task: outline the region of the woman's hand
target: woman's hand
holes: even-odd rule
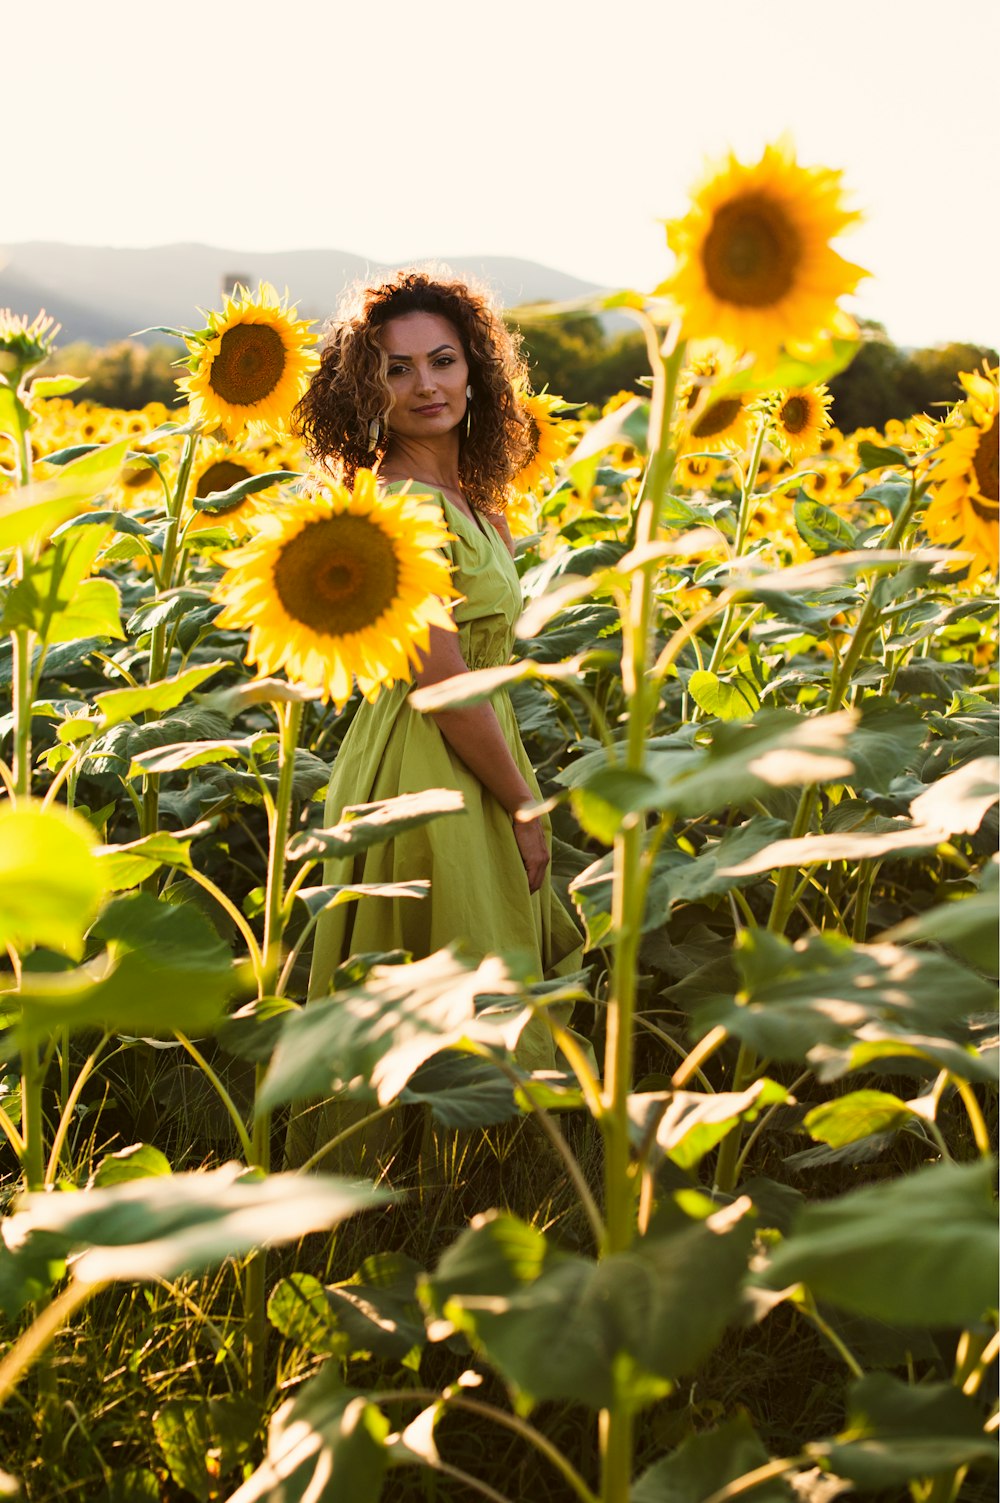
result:
[[[550,860],[550,852],[544,831],[539,820],[519,821],[515,814],[513,818],[513,827],[515,836],[528,879],[529,891],[533,893],[539,890],[542,885]]]

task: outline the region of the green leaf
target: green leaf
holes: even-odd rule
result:
[[[20,1029],[29,1038],[47,1038],[55,1028],[95,1028],[141,1036],[171,1036],[176,1030],[199,1033],[216,1023],[236,983],[230,952],[206,917],[191,904],[163,904],[145,892],[113,899],[92,932],[107,943],[107,950],[76,969],[56,973],[26,972],[18,997],[22,1010]]]
[[[445,950],[409,965],[373,967],[364,982],[286,1016],[258,1099],[264,1107],[331,1091],[374,1092],[381,1106],[395,1100],[419,1065],[444,1048],[467,1039],[513,1048],[528,1015],[524,1008],[503,1009],[498,1017],[476,1009],[475,997],[518,994],[520,989],[498,958],[492,956],[475,969]]]
[[[71,1266],[74,1277],[84,1283],[178,1278],[183,1273],[197,1274],[230,1257],[241,1257],[256,1248],[294,1242],[309,1233],[332,1228],[353,1214],[391,1200],[391,1195],[368,1184],[319,1175],[280,1174],[263,1177],[232,1163],[217,1169],[150,1178],[64,1195],[36,1193],[23,1198],[17,1211],[2,1223],[6,1245],[16,1253],[32,1235],[45,1231],[52,1247],[78,1251]]]
[[[491,1061],[451,1051],[443,1051],[429,1059],[416,1070],[400,1094],[401,1102],[428,1105],[435,1122],[446,1128],[462,1130],[491,1126],[518,1116],[519,1108],[512,1083]]]
[[[760,708],[760,701],[756,688],[748,678],[738,673],[731,680],[723,681],[713,671],[699,670],[692,674],[687,685],[689,694],[706,713],[724,721],[747,720]]]
[[[984,874],[980,890],[967,896],[943,902],[894,928],[884,937],[895,942],[939,942],[956,951],[980,969],[994,976],[998,974],[997,895],[997,863],[995,857]]]
[[[402,1254],[385,1252],[367,1257],[352,1280],[328,1287],[326,1291],[339,1326],[348,1336],[351,1353],[368,1352],[378,1357],[401,1362],[427,1342],[423,1313],[417,1297],[417,1282],[422,1270],[414,1260]]]
[[[253,747],[253,737],[245,737],[221,741],[189,741],[172,743],[137,752],[133,759],[130,775],[135,776],[140,773],[161,774],[192,769],[202,765],[236,760],[247,755]]]
[[[572,789],[571,804],[575,816],[586,834],[610,846],[623,825],[636,813],[657,806],[658,786],[655,780],[644,773],[631,771],[625,768],[604,766]]]
[[[280,1281],[273,1291],[268,1302],[267,1313],[272,1325],[289,1341],[315,1355],[347,1356],[350,1344],[344,1332],[340,1330],[326,1290],[319,1280],[307,1273],[294,1273],[289,1277]]]
[[[971,1463],[995,1461],[996,1443],[983,1429],[983,1417],[976,1403],[950,1383],[924,1381],[911,1385],[886,1373],[868,1374],[850,1386],[846,1429],[833,1442],[815,1443],[809,1448],[825,1465],[866,1492],[901,1487],[913,1479],[952,1473]]]
[[[154,1434],[167,1467],[176,1484],[204,1503],[218,1497],[219,1477],[227,1474],[250,1454],[257,1438],[259,1419],[257,1407],[249,1395],[230,1394],[220,1398],[179,1399],[170,1401],[153,1415]],[[130,1493],[122,1503],[134,1503]],[[160,1498],[159,1489],[154,1496]]]
[[[775,357],[761,357],[754,360],[751,364],[718,382],[714,390],[719,395],[748,391],[771,391],[777,388],[795,388],[827,381],[847,367],[860,347],[860,340],[834,337],[810,354],[796,355],[783,351]]]
[[[746,929],[738,936],[735,953],[744,983],[738,998],[720,997],[695,1006],[698,1032],[720,1024],[759,1053],[777,1059],[816,1059],[823,1045],[845,1046],[870,1036],[871,1025],[881,1025],[877,1037],[890,1042],[894,1031],[901,1045],[921,1030],[962,1039],[961,1020],[992,1006],[992,989],[983,980],[947,957],[884,944],[854,945],[844,936],[830,933],[814,935],[792,944],[766,931]]]
[[[99,847],[96,852],[101,872],[108,889],[122,891],[137,885],[164,865],[188,871],[192,868],[189,836],[206,832],[209,827],[207,823],[188,830],[175,832],[161,831],[122,845],[107,845]]]
[[[97,841],[95,830],[80,816],[57,805],[44,810],[35,803],[23,803],[14,807],[8,802],[0,807],[0,945],[23,951],[41,945],[78,958],[83,952],[83,938],[108,887],[95,852]]]
[[[310,830],[293,836],[287,847],[288,859],[293,860],[352,856],[392,839],[405,830],[416,828],[442,816],[464,813],[464,801],[460,791],[447,789],[430,789],[380,801],[344,808],[339,824],[328,829]]]
[[[223,660],[187,669],[178,674],[149,685],[106,691],[94,696],[94,702],[103,719],[103,728],[107,729],[150,710],[162,712],[178,706],[187,695],[207,679],[222,670],[232,666]]]
[[[769,1458],[747,1415],[741,1412],[718,1428],[687,1437],[670,1455],[658,1461],[640,1476],[629,1491],[629,1503],[700,1503],[731,1483],[766,1464]],[[792,1494],[783,1480],[775,1479],[752,1490],[753,1503],[789,1503]]]
[[[693,1169],[740,1121],[752,1121],[766,1108],[792,1100],[784,1086],[767,1079],[759,1079],[743,1092],[694,1093],[681,1091],[635,1093],[628,1097],[630,1136],[635,1149],[655,1148],[646,1162],[654,1165],[665,1156],[684,1170]]]
[[[349,1503],[378,1503],[388,1456],[384,1443],[389,1433],[389,1422],[377,1407],[362,1395],[340,1385],[334,1362],[327,1365],[277,1410],[270,1425],[266,1461],[229,1499],[227,1503]]]
[[[81,388],[88,381],[89,377],[78,377],[66,374],[47,376],[36,376],[32,381],[30,391],[32,398],[48,398],[66,395]]]
[[[816,1299],[893,1324],[918,1327],[973,1326],[996,1306],[997,1262],[995,1211],[992,1196],[993,1164],[982,1161],[966,1164],[940,1163],[889,1182],[884,1181],[800,1210],[789,1236],[773,1253],[762,1281],[773,1290],[804,1282]]]
[[[851,748],[856,719],[851,711],[816,717],[801,716],[790,710],[766,709],[748,723],[720,723],[713,728],[713,740],[707,750],[695,749],[666,753],[650,753],[646,768],[660,782],[659,805],[681,815],[695,817],[761,797],[769,788],[798,786],[845,780],[852,772]]]
[[[350,885],[331,885],[297,889],[295,898],[303,902],[311,916],[315,917],[328,910],[363,897],[402,898],[421,899],[428,895],[431,885],[429,880],[420,879],[409,882],[395,883],[361,883]]]
[[[910,460],[905,451],[895,446],[881,446],[865,440],[858,443],[858,454],[861,471],[877,470],[890,466],[898,465],[908,469],[910,465]]]
[[[567,662],[557,661],[541,662],[527,657],[510,664],[470,671],[410,692],[408,704],[422,713],[431,713],[446,709],[464,708],[488,701],[496,694],[521,682],[535,679],[555,682],[578,679],[581,672],[581,660],[575,658]],[[535,638],[536,651],[541,651],[540,644],[545,642],[556,660],[562,656],[563,641],[560,635],[560,627]],[[574,624],[564,629],[575,638],[578,630]],[[561,617],[569,617],[571,613],[566,609]]]
[[[835,1148],[859,1141],[874,1134],[901,1128],[916,1115],[908,1104],[893,1094],[875,1090],[859,1090],[823,1103],[806,1114],[802,1124],[812,1138]]]
[[[495,1213],[479,1217],[443,1256],[434,1274],[424,1281],[421,1293],[431,1312],[465,1333],[514,1389],[531,1400],[567,1399],[597,1410],[621,1403],[636,1409],[671,1390],[672,1380],[693,1369],[713,1350],[734,1312],[753,1233],[747,1199],[696,1222],[677,1210],[626,1252],[595,1261],[554,1251],[541,1232],[514,1217]]]
[[[7,595],[3,613],[3,623],[6,630],[25,627],[35,632],[44,645],[73,641],[81,637],[103,635],[125,639],[120,622],[120,600],[117,588],[111,581],[87,579],[95,557],[107,535],[107,529],[77,529],[58,538],[35,559],[26,557],[21,577]]]
[[[89,1188],[103,1189],[113,1185],[160,1176],[170,1175],[172,1171],[169,1161],[159,1149],[149,1144],[137,1143],[106,1156],[100,1161],[89,1182]]]
[[[808,498],[800,498],[793,504],[793,515],[796,529],[803,542],[818,556],[852,550],[857,547],[857,532],[849,523],[830,508],[819,502]]]
[[[213,514],[223,514],[233,509],[249,496],[283,482],[302,478],[299,472],[284,469],[248,477],[225,490],[194,497],[191,504],[195,511]]]
[[[4,497],[0,517],[0,550],[18,546],[29,547],[43,543],[60,524],[83,509],[94,495],[98,494],[116,477],[130,442],[124,439],[89,452],[67,464],[60,475],[16,490]]]

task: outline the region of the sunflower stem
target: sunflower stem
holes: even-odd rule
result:
[[[170,590],[175,584],[179,520],[188,489],[200,433],[196,431],[186,434],[176,484],[172,495],[168,500],[163,552],[159,568],[160,592]],[[166,622],[152,627],[150,638],[148,682],[154,684],[164,677],[168,663]],[[145,774],[143,783],[141,833],[144,837],[154,833],[158,826],[159,774]],[[154,873],[143,886],[156,893],[158,880]],[[155,718],[156,711],[148,711],[147,720]]]
[[[281,959],[281,943],[285,920],[284,897],[285,854],[290,824],[295,760],[302,715],[302,702],[274,703],[279,732],[279,765],[278,788],[269,830],[270,838],[266,887],[262,966],[259,993],[262,998],[274,991]],[[262,1403],[265,1390],[267,1252],[263,1248],[254,1255],[247,1268],[246,1297],[247,1334],[246,1341],[246,1362],[252,1396]],[[271,1112],[258,1104],[267,1066],[258,1062],[256,1066],[252,1140],[252,1162],[266,1174],[270,1169]]]
[[[600,1121],[605,1147],[605,1232],[601,1254],[610,1256],[628,1249],[636,1233],[636,1179],[631,1162],[627,1103],[632,1080],[638,960],[647,875],[642,866],[644,827],[637,820],[620,831],[614,840],[613,926],[617,935],[607,1013],[603,1108]],[[623,681],[628,701],[627,768],[642,772],[646,757],[646,741],[658,700],[658,679],[647,671],[654,597],[654,568],[641,566],[631,574],[628,596],[623,603]],[[675,461],[671,432],[678,379],[685,351],[681,341],[666,356],[650,342],[653,383],[650,416],[650,457],[635,518],[634,546],[641,550],[655,540]],[[616,1404],[600,1413],[601,1503],[627,1503],[631,1480],[633,1453],[633,1419],[627,1405]]]
[[[770,424],[770,416],[764,415],[761,419],[754,440],[748,469],[742,481],[733,556],[738,559],[742,557],[752,513],[752,504],[764,443]],[[727,607],[720,625],[707,670],[714,673],[720,665],[727,645],[734,616],[738,608],[735,602],[731,602]],[[696,707],[693,718],[697,719],[700,710]]]

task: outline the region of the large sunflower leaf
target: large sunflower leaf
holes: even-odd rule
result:
[[[638,1408],[670,1390],[674,1379],[691,1370],[712,1351],[735,1312],[753,1234],[746,1198],[720,1212],[698,1196],[698,1211],[713,1213],[694,1221],[675,1207],[627,1252],[596,1261],[554,1251],[541,1232],[514,1217],[495,1213],[476,1218],[422,1284],[422,1296],[433,1315],[468,1335],[515,1390],[530,1400],[565,1399],[601,1409],[619,1402]]]
[[[992,1463],[995,1459],[996,1440],[984,1432],[982,1413],[975,1402],[950,1383],[923,1382],[912,1385],[885,1373],[870,1373],[850,1386],[846,1430],[832,1441],[815,1443],[809,1448],[827,1467],[865,1491],[879,1491],[904,1485],[912,1479],[948,1473],[974,1462]]]
[[[326,829],[310,830],[293,836],[287,847],[288,858],[292,860],[353,856],[392,839],[405,830],[412,829],[443,816],[464,813],[464,801],[460,791],[447,789],[429,789],[380,801],[345,808],[337,825]]]
[[[629,1503],[699,1503],[744,1475],[765,1465],[769,1458],[746,1413],[740,1413],[717,1428],[690,1436],[671,1454],[658,1461],[638,1478],[629,1492]],[[789,1503],[793,1496],[784,1480],[775,1479],[752,1490],[755,1503]]]
[[[740,1121],[753,1121],[764,1109],[793,1100],[785,1087],[769,1079],[759,1079],[743,1092],[694,1093],[681,1091],[635,1093],[628,1097],[630,1135],[634,1149],[646,1148],[648,1163],[655,1163],[665,1156],[684,1169],[694,1168]]]
[[[173,1279],[185,1273],[199,1273],[229,1257],[241,1257],[256,1248],[296,1241],[310,1232],[328,1229],[358,1212],[388,1202],[393,1196],[366,1183],[328,1176],[284,1174],[261,1177],[234,1163],[217,1169],[141,1179],[67,1195],[36,1193],[23,1198],[14,1214],[3,1221],[3,1238],[13,1253],[28,1247],[40,1233],[51,1255],[72,1256],[72,1273],[84,1283]]]
[[[83,454],[66,465],[58,476],[30,485],[5,496],[0,514],[0,550],[43,543],[60,524],[84,509],[90,499],[106,487],[117,475],[129,446],[129,439],[123,439]]]
[[[364,1396],[342,1386],[337,1364],[329,1363],[276,1411],[270,1425],[266,1458],[258,1470],[231,1495],[227,1503],[349,1503],[378,1503],[388,1456],[384,1443],[391,1427],[382,1412]]]
[[[966,1035],[962,1023],[969,1016],[992,1006],[993,990],[986,982],[948,957],[886,944],[855,945],[841,935],[819,934],[793,944],[763,930],[743,930],[734,949],[744,984],[740,995],[714,998],[695,1006],[698,1033],[719,1024],[766,1057],[800,1060],[820,1045],[851,1046],[868,1024],[880,1025],[886,1040],[896,1033],[902,1046],[915,1033],[928,1032],[964,1042]]]
[[[200,684],[223,669],[231,667],[227,661],[218,661],[186,669],[178,674],[148,685],[106,691],[95,696],[94,702],[102,717],[103,728],[108,729],[123,721],[131,719],[151,710],[162,712],[175,708]]]
[[[667,752],[649,751],[643,773],[658,784],[655,799],[647,803],[693,818],[763,796],[769,788],[848,780],[854,770],[850,744],[858,719],[850,710],[826,716],[807,717],[790,710],[769,708],[761,711],[749,722],[721,722],[714,726],[712,742],[707,748],[683,747]],[[595,775],[589,756],[560,773],[556,780],[572,788],[585,787]]]
[[[82,953],[83,937],[109,885],[96,854],[96,832],[81,816],[57,805],[46,810],[31,802],[13,807],[9,802],[0,808],[0,945],[25,950],[40,944],[77,958]]]
[[[821,1301],[896,1325],[925,1327],[974,1325],[996,1306],[997,1268],[996,1221],[992,1195],[993,1164],[983,1161],[969,1164],[939,1163],[890,1182],[873,1184],[828,1201],[805,1206],[795,1217],[790,1235],[771,1255],[768,1266],[755,1281],[775,1291],[802,1283]]]
[[[248,477],[221,491],[214,491],[202,496],[193,497],[192,506],[195,511],[211,514],[222,514],[236,507],[249,496],[281,483],[301,478],[300,472],[282,469]]]
[[[998,861],[994,858],[984,870],[978,891],[937,905],[895,927],[884,938],[898,942],[939,942],[958,952],[976,966],[992,975],[998,973],[997,893]]]
[[[109,946],[102,954],[74,970],[52,973],[26,972],[16,999],[22,1008],[20,1031],[30,1038],[47,1038],[55,1028],[95,1028],[143,1036],[160,1036],[207,1029],[218,1020],[236,983],[230,952],[206,918],[190,904],[168,905],[143,892],[112,900],[92,932]]]
[[[382,1106],[395,1099],[420,1065],[444,1048],[469,1041],[511,1050],[531,1013],[523,1007],[476,1008],[476,997],[518,997],[521,988],[497,957],[489,958],[476,968],[444,950],[407,966],[375,966],[359,986],[345,989],[285,1017],[259,1098],[264,1107],[335,1090],[377,1097]]]
[[[105,882],[110,889],[120,891],[131,888],[151,875],[163,865],[187,871],[192,869],[190,849],[192,839],[211,830],[211,823],[206,821],[201,825],[177,832],[157,831],[150,835],[122,845],[105,845],[97,848],[96,853]]]

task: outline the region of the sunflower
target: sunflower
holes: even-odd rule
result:
[[[538,532],[537,507],[531,495],[525,491],[512,492],[503,514],[514,538],[521,538],[533,536]]]
[[[49,354],[61,327],[53,318],[41,310],[29,324],[25,315],[15,315],[10,308],[0,308],[0,380],[16,389],[24,374],[43,362]]]
[[[520,412],[526,423],[531,456],[512,480],[513,489],[519,492],[532,491],[538,488],[544,480],[554,478],[555,464],[566,455],[577,433],[577,426],[560,415],[567,410],[567,404],[560,398],[545,392],[535,394],[520,390],[517,395]]]
[[[318,367],[319,357],[311,347],[315,337],[308,332],[312,320],[297,321],[295,307],[289,308],[269,284],[261,283],[255,298],[242,286],[226,297],[222,312],[207,314],[209,329],[187,337],[191,374],[177,383],[189,396],[193,417],[212,428],[221,426],[232,441],[248,425],[262,431],[279,432],[304,391],[310,374]]]
[[[973,554],[970,572],[972,578],[989,569],[998,570],[998,517],[1000,513],[1000,487],[998,483],[998,372],[995,368],[984,376],[977,373],[959,373],[968,398],[960,407],[961,425],[946,422],[940,426],[939,437],[942,445],[933,474],[935,495],[927,510],[924,525],[931,540],[957,546]]]
[[[810,339],[831,325],[838,297],[853,290],[866,271],[844,260],[827,242],[861,217],[842,206],[840,173],[822,167],[800,167],[788,142],[767,147],[757,165],[744,166],[732,155],[710,169],[695,190],[691,207],[685,218],[667,222],[667,241],[676,258],[676,269],[658,291],[669,296],[680,310],[686,337],[717,337],[737,350],[773,356],[788,339]]]
[[[695,407],[695,415],[687,430],[687,436],[682,446],[687,452],[710,449],[720,446],[733,450],[743,450],[749,442],[750,411],[749,406],[751,398],[745,393],[730,393],[710,399],[699,408]]]
[[[254,520],[250,541],[224,556],[228,567],[213,596],[225,605],[217,620],[222,627],[250,630],[246,661],[256,663],[261,674],[272,675],[282,669],[292,681],[315,686],[340,709],[351,695],[353,677],[366,698],[373,702],[382,687],[410,677],[419,652],[428,648],[430,626],[456,630],[445,601],[455,598],[448,562],[439,551],[450,539],[439,505],[423,494],[379,494],[374,474],[360,469],[352,492],[335,483],[319,494],[286,501],[279,512],[265,513]]]
[[[191,497],[196,499],[227,490],[242,481],[266,472],[270,467],[258,450],[240,450],[231,444],[214,443],[206,446],[192,474]],[[266,497],[273,496],[273,491],[250,494],[236,506],[220,514],[193,509],[184,529],[187,536],[212,529],[223,528],[232,533],[246,534],[252,521],[267,504]]]
[[[829,412],[832,396],[824,384],[779,391],[775,394],[773,409],[774,425],[772,431],[776,443],[794,460],[820,452],[821,435],[831,424]]]

